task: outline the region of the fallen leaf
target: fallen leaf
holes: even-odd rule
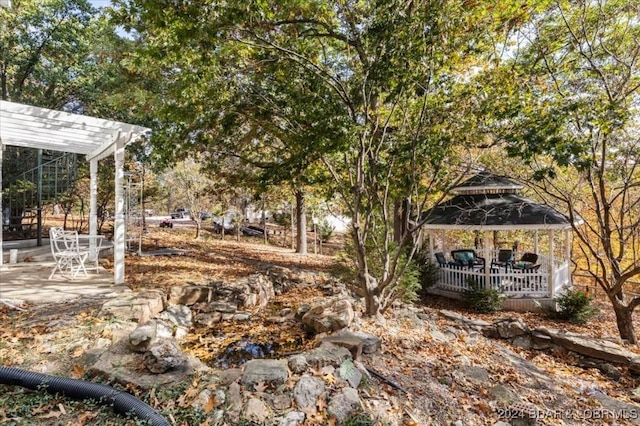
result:
[[[73,369],[71,373],[71,377],[77,379],[83,377],[85,372],[84,367],[76,363],[75,365],[74,363]]]
[[[337,381],[337,380],[333,373],[328,373],[323,376],[324,381],[331,385],[335,384]]]
[[[52,411],[48,413],[38,416],[38,418],[44,419],[59,418],[63,413],[60,411]]]
[[[205,413],[210,413],[214,409],[216,401],[216,399],[215,395],[213,395],[209,397],[203,409]]]
[[[84,353],[84,349],[82,346],[78,345],[73,349],[72,354],[73,358],[77,358],[83,355]]]
[[[100,412],[84,411],[77,419],[77,423],[74,424],[74,426],[81,426],[85,425],[89,421],[94,419],[99,413]]]
[[[258,396],[262,395],[267,388],[268,386],[263,382],[265,381],[259,381],[255,386],[254,388],[256,393],[258,394]]]
[[[325,399],[321,396],[317,399],[316,404],[316,406],[319,412],[320,411],[324,411],[327,407],[327,405]]]

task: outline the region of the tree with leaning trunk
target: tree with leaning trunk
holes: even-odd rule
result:
[[[578,243],[574,245],[582,256],[575,269],[590,276],[606,294],[615,313],[620,337],[635,345],[637,339],[632,320],[634,311],[640,303],[636,281],[640,274],[640,173],[638,161],[640,157],[640,135],[638,101],[640,97],[640,24],[638,20],[640,8],[636,2],[590,0],[577,4],[559,0],[538,16],[532,25],[515,37],[521,42],[510,53],[504,66],[493,73],[494,83],[484,98],[495,119],[493,129],[497,138],[505,143],[509,154],[522,159],[531,166],[531,184],[537,188],[539,194],[568,211]]]

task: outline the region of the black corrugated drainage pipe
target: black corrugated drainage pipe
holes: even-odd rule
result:
[[[124,414],[131,413],[143,420],[151,421],[153,426],[170,426],[169,422],[148,405],[127,392],[117,390],[109,386],[80,380],[27,371],[16,368],[0,366],[0,384],[15,385],[34,390],[43,390],[51,394],[59,394],[76,399],[91,399],[96,401],[101,405],[113,405],[115,413]]]

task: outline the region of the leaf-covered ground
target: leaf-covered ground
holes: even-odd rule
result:
[[[362,360],[409,392],[405,394],[373,378],[362,391],[367,409],[382,424],[440,424],[441,419],[459,418],[465,425],[492,424],[500,420],[496,407],[487,403],[491,385],[502,384],[519,390],[524,401],[549,409],[583,411],[594,405],[593,392],[600,391],[630,403],[630,392],[640,383],[625,370],[620,380],[613,380],[596,370],[578,367],[578,360],[567,354],[553,354],[509,348],[553,376],[559,389],[571,396],[569,400],[554,398],[551,390],[530,391],[528,372],[503,362],[504,352],[499,343],[483,340],[473,341],[463,334],[444,344],[432,338],[428,325],[435,324],[443,330],[450,324],[435,313],[442,308],[457,310],[467,316],[491,320],[502,316],[521,317],[530,327],[542,325],[570,330],[596,337],[616,337],[617,333],[611,309],[603,302],[599,315],[585,326],[553,322],[538,314],[501,313],[482,315],[467,311],[458,304],[442,298],[431,298],[417,307],[430,321],[421,324],[402,316],[400,312],[391,311],[382,319],[361,319],[360,328],[381,337],[384,343],[383,353]],[[328,272],[335,258],[328,255],[296,255],[288,248],[265,244],[259,239],[228,237],[222,242],[217,235],[207,233],[198,242],[192,239],[192,229],[151,229],[152,234],[144,243],[144,252],[165,246],[185,250],[183,256],[126,256],[127,283],[134,290],[145,288],[167,289],[173,285],[235,279],[272,265]],[[102,301],[98,299],[83,299],[54,305],[26,306],[24,313],[0,306],[0,365],[15,366],[45,373],[83,378],[86,348],[100,339],[109,339],[112,332],[108,320],[96,316]],[[250,322],[225,325],[214,335],[199,335],[196,330],[184,344],[188,351],[209,363],[227,346],[244,337],[254,341],[278,343],[282,351],[306,349],[313,344],[299,327],[283,328],[267,319],[272,313],[284,307],[297,307],[301,302],[320,295],[316,288],[295,288],[276,297],[268,309]],[[109,409],[90,402],[79,402],[0,384],[0,424],[45,425],[136,424],[135,420],[119,419]],[[192,384],[186,383],[151,394],[132,389],[128,390],[158,409],[178,425],[199,425],[204,419],[176,402],[189,393]],[[475,383],[456,373],[469,364],[485,368],[490,373],[491,383]],[[542,424],[582,424],[564,419],[545,419]],[[620,421],[603,420],[602,424],[624,424]],[[325,252],[335,253],[335,245],[325,247]],[[107,259],[103,266],[111,267]]]

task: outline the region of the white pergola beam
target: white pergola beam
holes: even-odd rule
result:
[[[86,155],[90,163],[90,235],[97,235],[97,177],[98,161],[114,153],[116,162],[116,218],[114,234],[114,283],[119,284],[124,283],[124,265],[125,243],[123,177],[125,147],[143,134],[151,131],[146,127],[37,107],[0,100],[0,150],[5,145],[33,148]],[[2,169],[1,165],[2,155],[0,152],[0,181]],[[2,251],[2,238],[0,234],[0,254]],[[3,207],[0,200],[0,213]],[[0,268],[2,265],[2,259],[0,255]]]
[[[114,153],[115,165],[115,212],[113,245],[114,243],[114,282],[116,285],[123,284],[125,279],[125,242],[126,234],[124,212],[124,174],[125,144],[119,140]]]

